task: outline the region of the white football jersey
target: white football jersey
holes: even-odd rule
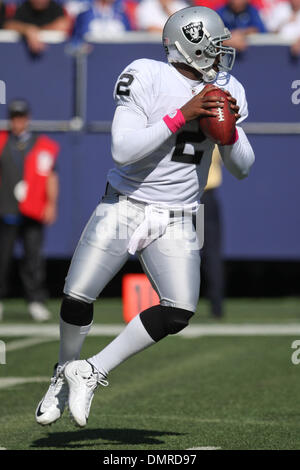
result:
[[[162,145],[149,155],[134,163],[123,166],[116,165],[108,174],[108,182],[121,193],[145,202],[167,204],[171,206],[188,204],[198,202],[205,188],[214,147],[214,143],[203,135],[200,129],[198,119],[186,124],[176,133],[171,135]],[[205,83],[188,79],[179,72],[170,64],[148,59],[141,59],[133,62],[126,68],[118,78],[114,92],[116,105],[125,107],[147,118],[147,128],[162,120],[165,115],[170,114],[181,107],[204,88]],[[248,108],[244,88],[233,76],[225,72],[220,72],[214,84],[219,87],[227,90],[237,99],[237,103],[240,107],[240,122],[248,116]]]

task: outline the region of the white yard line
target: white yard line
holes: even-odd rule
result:
[[[189,338],[205,336],[300,336],[300,323],[286,323],[284,324],[235,324],[213,325],[191,325],[181,332],[179,335]]]
[[[221,450],[221,447],[205,446],[207,447],[196,447],[185,449],[188,450]]]
[[[0,389],[3,389],[13,387],[17,385],[31,383],[49,382],[49,377],[8,377],[6,378],[0,378]]]
[[[36,336],[40,338],[42,337],[53,338],[59,338],[59,324],[32,325],[28,324],[4,324],[0,326],[0,337],[30,336],[32,337]],[[90,333],[91,336],[115,336],[120,333],[123,329],[125,325],[123,324],[117,324],[115,325],[94,325]]]
[[[29,337],[24,339],[12,341],[7,344],[6,347],[6,352],[8,352],[26,348],[29,347],[54,340],[54,338],[50,338],[44,337],[43,338],[33,337],[34,338]]]
[[[300,336],[300,323],[284,323],[282,324],[228,324],[218,325],[214,324],[210,325],[191,325],[178,334],[182,337],[191,338],[210,336]],[[15,337],[17,336],[24,337],[52,338],[59,339],[59,326],[56,324],[46,324],[42,325],[30,324],[2,324],[0,327],[0,338],[7,337]],[[125,324],[94,324],[88,336],[117,336],[124,328]]]

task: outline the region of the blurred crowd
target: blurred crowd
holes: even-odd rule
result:
[[[291,51],[293,55],[300,55],[300,0],[151,0],[28,0],[4,3],[0,1],[0,28],[14,30],[22,34],[26,41],[30,50],[35,53],[41,53],[44,47],[39,34],[40,30],[52,30],[61,31],[69,35],[72,43],[75,47],[82,44],[88,33],[110,37],[124,31],[136,31],[161,32],[164,24],[169,16],[179,9],[192,5],[206,6],[216,10],[232,33],[229,43],[239,51],[246,49],[248,44],[248,36],[255,33],[272,33],[279,34],[285,39],[291,42]]]

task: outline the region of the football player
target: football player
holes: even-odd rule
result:
[[[254,160],[253,150],[242,128],[238,125],[248,114],[244,88],[229,72],[234,64],[235,50],[222,44],[231,36],[216,12],[204,7],[187,7],[171,16],[164,27],[163,37],[168,63],[145,59],[136,60],[123,71],[117,81],[114,92],[116,107],[112,128],[112,156],[116,166],[108,173],[106,193],[85,227],[73,257],[66,280],[61,310],[59,359],[49,388],[36,410],[36,421],[43,425],[50,424],[60,418],[67,401],[74,420],[80,426],[86,425],[94,392],[98,385],[106,386],[109,372],[131,356],[154,344],[170,334],[175,334],[187,326],[197,306],[200,282],[200,258],[196,232],[191,220],[197,212],[201,195],[206,184],[214,143],[203,135],[199,126],[199,118],[217,116],[216,107],[222,108],[225,102],[216,97],[206,97],[206,83],[226,90],[237,124],[232,140],[229,145],[219,147],[225,167],[239,179],[246,177]],[[121,333],[100,352],[86,360],[79,360],[80,350],[93,321],[93,303],[104,288],[126,262],[131,254],[136,252],[160,300],[160,304],[147,309],[131,320]]]

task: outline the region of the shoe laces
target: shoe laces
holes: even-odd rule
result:
[[[91,404],[94,394],[94,392],[99,385],[101,385],[105,387],[109,385],[109,383],[105,378],[99,371],[95,370],[93,365],[91,363],[92,370],[91,374],[86,378],[86,385],[88,389],[87,391],[85,404],[86,416],[88,417]]]
[[[109,385],[109,382],[98,372],[96,372],[93,370],[89,377],[86,378],[86,385],[92,390],[93,390],[99,385],[105,386],[105,387]]]
[[[90,363],[87,361],[90,366],[91,366],[92,370],[91,374],[87,377],[86,378],[86,384],[91,390],[92,391],[97,388],[98,385],[101,385],[105,387],[109,385],[109,382],[105,379],[107,378],[97,370],[95,370],[94,365]]]
[[[50,380],[50,386],[44,400],[44,406],[46,407],[52,405],[52,402],[53,398],[58,396],[58,393],[62,399],[66,398],[68,393],[67,387],[62,387],[65,383],[63,372],[64,367],[62,366],[57,366],[53,375]],[[57,393],[57,387],[60,387],[60,389]]]
[[[61,378],[64,382],[64,378],[63,371],[65,366],[61,366],[57,365],[55,369],[54,373],[50,381],[52,386],[53,385],[54,385],[60,381]]]

